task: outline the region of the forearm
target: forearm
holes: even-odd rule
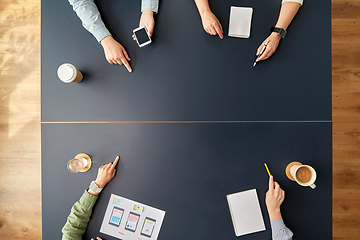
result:
[[[301,5],[299,2],[283,2],[281,6],[281,8],[278,20],[275,27],[277,27],[282,28],[286,30],[297,13]]]
[[[73,9],[81,20],[84,27],[87,30],[100,42],[103,38],[109,35],[111,35],[102,20],[99,12],[94,2],[94,0],[68,0],[71,5],[72,5]]]
[[[92,213],[92,209],[95,204],[98,197],[89,193],[86,190],[80,199],[80,200],[76,202],[73,206],[69,215],[67,221],[62,230],[63,235],[62,236],[62,240],[81,240],[82,236],[85,232]]]
[[[208,11],[211,11],[209,5],[208,0],[195,0],[196,5],[201,16],[204,12]]]

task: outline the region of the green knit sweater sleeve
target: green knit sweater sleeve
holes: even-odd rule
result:
[[[98,196],[94,196],[90,194],[85,190],[84,194],[81,197],[73,206],[69,215],[66,223],[62,229],[62,240],[81,240],[82,236],[85,232],[92,213],[92,209],[96,202]]]

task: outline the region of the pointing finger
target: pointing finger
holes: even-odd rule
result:
[[[112,165],[110,170],[113,170],[116,166],[117,165],[119,160],[119,156],[118,155],[115,159],[114,163]]]
[[[273,176],[270,176],[269,181],[269,191],[273,191],[274,187]]]

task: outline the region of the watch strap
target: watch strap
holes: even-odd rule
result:
[[[95,182],[96,181],[92,181],[89,186],[89,190],[90,188],[93,192],[98,193],[100,193],[101,192],[103,188],[99,188]]]
[[[272,26],[270,30],[271,32],[275,32],[279,34],[281,37],[281,38],[285,38],[285,37],[287,33],[287,31],[285,29],[281,28],[279,28]]]

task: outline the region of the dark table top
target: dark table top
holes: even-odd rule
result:
[[[125,67],[107,63],[102,47],[91,34],[84,29],[68,1],[42,0],[42,122],[97,121],[185,121],[191,120],[230,121],[317,121],[331,120],[331,1],[306,1],[289,27],[287,36],[280,44],[277,51],[269,60],[252,67],[257,47],[269,34],[270,25],[275,25],[282,1],[223,0],[219,1],[211,0],[209,5],[222,24],[225,35],[224,39],[207,34],[203,29],[200,17],[193,1],[182,1],[172,0],[160,1],[159,13],[155,17],[156,24],[152,44],[140,49],[131,37],[132,30],[138,26],[140,15],[140,1],[111,0],[105,1],[96,1],[104,22],[113,35],[126,49],[132,60],[133,73],[128,73]],[[249,39],[227,37],[230,6],[251,6],[254,10],[252,22],[251,35]],[[57,78],[56,69],[64,62],[73,63],[84,75],[84,80],[78,84],[64,84]]]
[[[236,239],[226,199],[226,194],[257,188],[267,231],[241,237],[244,239],[271,239],[271,229],[264,201],[269,179],[262,163],[267,162],[272,174],[286,192],[286,199],[282,206],[285,223],[295,234],[294,239],[332,239],[332,142],[331,103],[331,1],[306,1],[288,29],[288,34],[272,58],[252,67],[257,47],[269,34],[269,27],[277,22],[281,1],[260,1],[210,0],[210,6],[222,24],[226,37],[222,40],[204,32],[194,1],[161,0],[152,43],[141,49],[131,38],[132,30],[138,26],[140,15],[140,1],[111,0],[95,1],[106,25],[115,38],[124,46],[132,59],[130,63],[134,71],[130,73],[122,66],[108,64],[100,44],[85,29],[67,1],[42,0],[42,191],[43,239],[60,239],[61,231],[72,206],[96,176],[98,167],[113,160],[117,154],[121,156],[117,174],[100,195],[83,239],[99,236],[106,240],[114,238],[98,233],[110,194],[112,193],[167,211],[158,240]],[[230,6],[254,7],[250,39],[244,39],[227,37]],[[315,191],[298,185],[285,177],[285,167],[294,160],[313,166],[318,174]],[[64,84],[57,78],[56,71],[59,65],[66,62],[74,64],[85,76],[81,83]],[[87,173],[72,174],[66,168],[66,162],[80,152],[88,153],[93,158],[93,166]],[[245,123],[211,123],[206,121],[258,121]],[[195,123],[171,123],[167,121],[195,121]],[[93,122],[89,124],[61,123],[55,122]],[[144,123],[147,121],[165,121],[161,123]],[[185,231],[178,231],[179,224]],[[100,124],[95,122],[119,122]]]
[[[271,239],[271,230],[264,197],[268,187],[268,176],[264,166],[265,161],[275,178],[286,192],[286,197],[282,207],[282,213],[285,223],[295,234],[294,239],[332,239],[332,150],[331,123],[233,123],[155,124],[58,124],[42,124],[42,177],[43,239],[61,239],[61,229],[65,223],[71,207],[80,197],[91,181],[96,178],[97,170],[101,165],[113,161],[116,155],[121,156],[116,176],[104,189],[100,195],[83,239],[99,236],[106,240],[115,239],[99,232],[108,201],[111,193],[167,211],[158,240],[236,239],[227,202],[225,195],[245,190],[256,188],[267,231],[246,235],[240,239]],[[317,172],[316,189],[301,186],[287,179],[285,172],[287,164],[296,161],[313,166]],[[66,163],[79,152],[84,152],[92,156],[93,166],[88,172],[73,174],[67,170]]]

